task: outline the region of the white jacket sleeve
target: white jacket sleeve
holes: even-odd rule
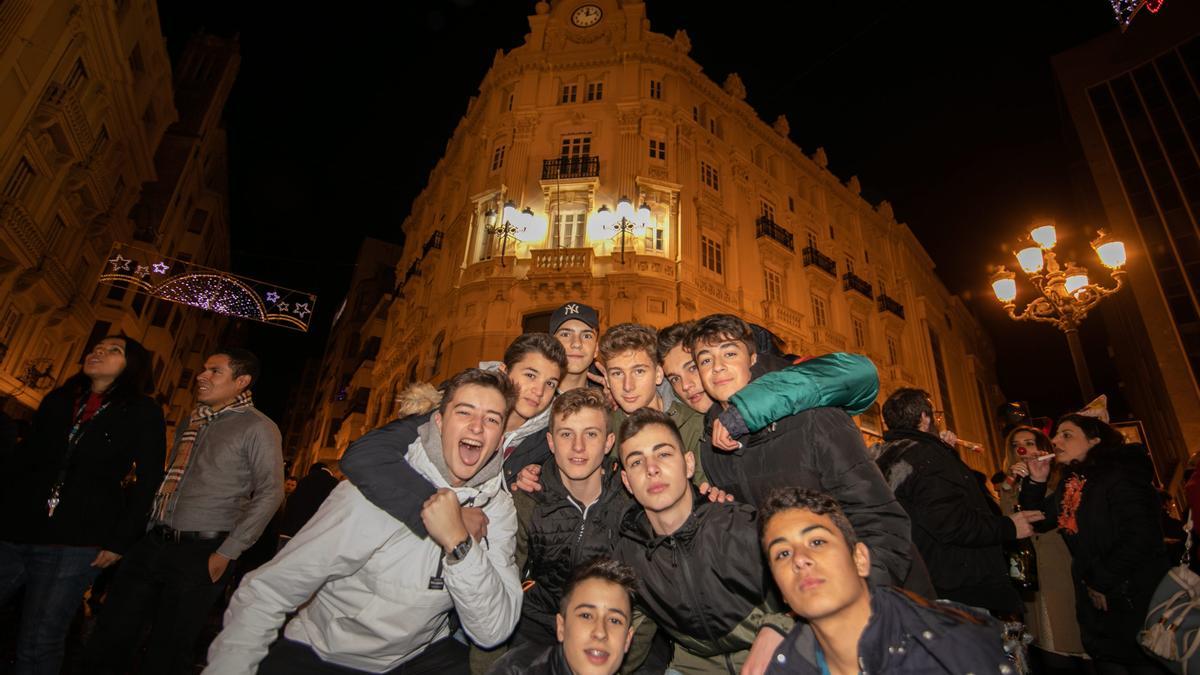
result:
[[[485,648],[497,646],[507,639],[514,630],[520,615],[522,596],[521,583],[515,561],[517,518],[511,496],[502,491],[494,501],[496,509],[484,509],[490,519],[487,540],[475,543],[464,559],[456,564],[444,566],[443,576],[463,628],[476,644]]]
[[[352,574],[363,566],[369,558],[395,534],[401,524],[382,511],[368,504],[356,487],[345,481],[334,489],[314,516],[273,560],[246,576],[233,596],[225,613],[223,629],[209,647],[206,675],[254,674],[288,615],[311,598],[327,580]]]

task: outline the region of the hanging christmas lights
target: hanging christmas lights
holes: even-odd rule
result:
[[[316,299],[315,295],[266,283],[151,252],[120,243],[115,243],[99,278],[100,283],[125,286],[154,297],[241,319],[247,319],[307,331]]]

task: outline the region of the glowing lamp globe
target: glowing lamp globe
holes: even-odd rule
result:
[[[1052,248],[1056,245],[1056,230],[1053,224],[1046,224],[1038,227],[1032,230],[1029,237],[1044,250],[1048,250]]]
[[[998,300],[1004,304],[1008,304],[1015,300],[1017,293],[1015,278],[1015,274],[1001,267],[992,278],[992,288]]]
[[[635,216],[632,204],[628,197],[622,196],[618,202],[616,212],[617,216],[628,221],[633,221]]]
[[[508,201],[504,206],[502,214],[502,224],[511,224],[516,225],[519,212],[514,202]]]
[[[1024,247],[1015,254],[1020,265],[1025,272],[1031,274],[1036,274],[1041,272],[1044,265],[1043,249],[1036,245]]]
[[[649,206],[644,202],[642,202],[638,209],[637,214],[638,222],[642,224],[646,224],[650,222],[651,212]]]
[[[1064,282],[1064,287],[1068,294],[1074,295],[1083,288],[1087,286],[1089,282],[1087,269],[1073,265],[1069,265]]]
[[[1103,230],[1100,230],[1098,238],[1091,243],[1101,261],[1105,266],[1115,270],[1125,265],[1127,259],[1125,247],[1124,243],[1114,238]]]

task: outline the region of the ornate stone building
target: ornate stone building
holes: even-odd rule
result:
[[[772,329],[797,354],[847,350],[868,354],[880,367],[884,395],[901,386],[920,386],[932,392],[949,425],[965,438],[993,449],[998,443],[992,412],[1003,399],[996,385],[991,344],[964,306],[940,282],[924,249],[885,201],[875,206],[861,197],[857,177],[841,180],[830,172],[822,148],[807,154],[790,141],[786,117],[766,124],[746,102],[746,88],[735,73],[718,85],[688,55],[691,43],[683,30],[671,37],[651,32],[641,1],[577,0],[538,4],[523,45],[497,56],[403,225],[408,240],[397,270],[397,297],[388,311],[382,349],[375,364],[366,423],[379,424],[391,416],[395,392],[414,380],[439,380],[482,359],[498,359],[507,343],[524,330],[545,330],[548,312],[569,299],[597,306],[604,326],[628,320],[659,326],[716,312],[731,312]],[[992,456],[980,452],[969,457],[981,471],[993,468]],[[879,430],[877,413],[860,420],[866,432]]]
[[[236,44],[207,38],[191,42],[174,80],[154,1],[7,0],[0,5],[0,399],[8,413],[26,417],[50,388],[74,372],[89,338],[120,330],[142,341],[157,355],[155,372],[160,401],[176,410],[188,405],[174,394],[193,349],[202,344],[190,323],[172,319],[186,308],[160,305],[139,294],[96,284],[113,241],[133,242],[167,255],[224,267],[228,262],[228,229],[225,212],[225,141],[219,118],[239,63]]]

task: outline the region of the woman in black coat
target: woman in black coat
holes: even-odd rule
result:
[[[1162,673],[1136,642],[1154,589],[1169,567],[1163,540],[1152,464],[1143,446],[1126,444],[1121,434],[1100,419],[1072,413],[1058,420],[1052,440],[1055,462],[1063,466],[1063,475],[1054,493],[1046,494],[1046,481],[1050,472],[1049,461],[1025,460],[1029,473],[1019,496],[1022,509],[1043,509],[1048,527],[1057,526],[1071,553],[1077,618],[1085,651],[1091,656],[1099,673]]]
[[[15,673],[58,673],[62,662],[65,636],[85,591],[100,570],[113,564],[144,533],[149,507],[162,476],[165,448],[165,426],[161,408],[148,395],[152,357],[141,344],[125,336],[104,337],[85,358],[81,372],[47,395],[34,416],[30,434],[5,463],[3,474],[9,482],[0,498],[0,605],[25,587]]]

